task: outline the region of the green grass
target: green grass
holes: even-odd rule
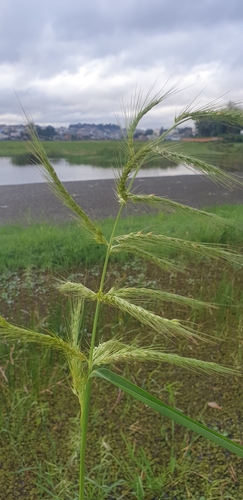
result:
[[[43,141],[42,143],[47,153],[50,158],[65,158],[72,164],[89,164],[97,166],[116,166],[116,158],[120,149],[118,141]],[[17,161],[26,160],[29,152],[30,152],[28,142],[18,141],[2,141],[0,144],[0,156],[5,157],[17,157]],[[136,148],[140,147],[138,142]]]
[[[99,264],[104,256],[103,247],[90,242],[88,237],[73,223],[68,223],[61,225],[41,224],[37,223],[26,227],[19,225],[6,225],[0,227],[0,272],[8,269],[12,271],[33,266],[38,269],[59,270],[66,270],[77,267],[78,265]],[[195,241],[237,245],[241,245],[243,241],[243,233],[238,225],[236,228],[213,227],[209,225],[178,214],[174,215],[157,214],[159,215],[144,215],[122,219],[119,228],[119,234],[139,231],[142,226],[155,234],[162,229],[165,235],[181,238],[185,236]],[[231,219],[240,226],[243,216],[243,205],[225,205],[220,207],[210,208],[210,212],[225,218]],[[101,221],[100,226],[105,235],[109,234],[111,228],[115,220],[111,218]],[[167,249],[167,256],[171,255]]]
[[[124,162],[124,154],[122,149],[121,149],[119,141],[93,141],[43,141],[42,143],[48,155],[51,159],[65,158],[69,163],[78,165],[82,164],[105,167],[120,167]],[[13,157],[13,164],[24,165],[30,162],[29,159],[34,157],[33,156],[30,151],[28,142],[20,141],[2,141],[0,144],[0,157]],[[167,159],[162,158],[158,160],[153,160],[144,165],[167,167],[171,164]],[[144,144],[143,142],[135,142],[135,151],[139,150]]]
[[[120,145],[118,141],[43,141],[43,145],[47,153],[50,158],[66,158],[72,164],[89,164],[97,166],[110,167],[120,166],[121,162],[118,158],[122,157]],[[201,157],[232,170],[242,169],[242,161],[243,143],[226,143],[220,141],[213,143],[205,143],[183,142],[173,144],[174,149],[180,147],[187,154],[194,156]],[[28,143],[23,141],[0,141],[0,157],[15,157],[16,161],[22,164],[26,163],[29,150]],[[168,160],[162,159],[150,162],[150,165],[164,166],[168,166]],[[143,146],[144,142],[134,142],[136,150]]]
[[[80,163],[96,165],[104,165],[111,166],[118,150],[119,150],[118,143],[117,141],[69,141],[71,142],[63,141],[43,141],[42,143],[49,157],[67,158],[70,163]],[[6,157],[24,155],[29,154],[29,146],[28,142],[20,141],[2,141],[0,144],[0,157]]]

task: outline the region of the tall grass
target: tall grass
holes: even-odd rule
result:
[[[3,318],[0,318],[0,334],[9,342],[20,338],[23,342],[36,343],[41,347],[53,349],[61,352],[67,360],[71,376],[73,393],[77,396],[81,411],[79,459],[79,500],[84,500],[86,488],[85,478],[86,474],[85,462],[92,386],[95,378],[97,384],[101,379],[113,385],[154,410],[243,458],[243,448],[238,444],[188,417],[172,406],[175,398],[171,396],[171,406],[166,405],[159,399],[109,368],[116,363],[143,362],[169,363],[184,368],[208,373],[235,374],[235,370],[214,363],[177,355],[165,349],[163,345],[174,338],[179,338],[199,341],[202,336],[190,321],[180,321],[176,318],[170,319],[153,312],[153,302],[184,304],[192,309],[215,308],[213,304],[152,288],[124,286],[116,281],[111,285],[107,283],[108,269],[114,255],[134,255],[172,272],[178,267],[168,250],[176,253],[222,260],[223,262],[237,266],[243,266],[243,256],[236,251],[218,243],[199,242],[186,238],[193,229],[193,221],[199,221],[207,227],[235,231],[233,222],[218,215],[196,210],[153,195],[138,195],[133,193],[133,183],[139,170],[146,161],[162,157],[174,162],[182,162],[222,184],[231,187],[241,182],[227,173],[200,159],[195,158],[164,143],[166,133],[156,140],[151,140],[138,150],[134,146],[133,138],[135,130],[143,116],[177,90],[173,88],[168,92],[158,94],[152,97],[148,94],[144,100],[140,93],[132,100],[131,108],[126,114],[125,122],[127,131],[123,143],[123,153],[126,159],[121,166],[116,188],[118,204],[117,216],[108,232],[91,219],[69,194],[60,181],[42,145],[38,140],[34,128],[30,126],[33,151],[37,159],[43,166],[44,174],[54,192],[73,213],[77,220],[80,231],[85,233],[92,243],[102,249],[103,264],[100,281],[96,289],[88,288],[83,282],[62,281],[58,286],[61,293],[68,296],[71,302],[71,310],[66,336],[60,336],[50,331],[40,333],[33,330],[12,325]],[[127,203],[144,204],[158,209],[163,212],[171,211],[180,213],[189,220],[189,229],[179,237],[168,234],[162,224],[162,233],[157,232],[155,228],[140,227],[125,234],[119,228],[123,209]],[[113,308],[136,319],[143,325],[140,336],[128,338],[121,333],[114,335],[113,331],[107,332],[105,338],[100,337],[99,326],[101,307]],[[218,114],[232,123],[243,123],[243,113],[205,108],[197,111],[186,109],[175,121],[170,130],[186,121],[205,116],[218,119]],[[85,303],[94,303],[94,310],[91,335],[85,335]],[[147,336],[149,332],[154,332],[155,343],[141,341],[142,331]],[[143,488],[141,481],[137,481],[135,487],[137,493],[143,498]],[[172,431],[175,440],[175,429],[173,424]]]

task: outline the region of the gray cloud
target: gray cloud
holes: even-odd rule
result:
[[[22,119],[18,104],[12,89],[16,90],[24,106],[42,123],[65,123],[81,119],[89,121],[113,121],[113,111],[118,112],[120,98],[128,99],[136,84],[147,89],[157,77],[161,86],[169,76],[172,83],[185,78],[185,84],[197,83],[197,90],[191,90],[177,96],[171,105],[166,104],[165,121],[173,117],[171,106],[179,107],[185,104],[185,99],[189,99],[207,85],[204,99],[213,99],[232,89],[231,99],[240,99],[242,90],[242,59],[243,5],[241,0],[228,2],[205,0],[198,2],[191,0],[167,2],[163,0],[126,0],[114,2],[110,0],[91,0],[87,3],[76,0],[66,3],[55,0],[43,0],[37,3],[29,0],[2,0],[0,16],[0,122]],[[160,118],[156,114],[150,118],[158,123]]]

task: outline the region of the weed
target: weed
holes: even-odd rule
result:
[[[168,92],[157,94],[151,99],[149,93],[144,101],[140,93],[134,100],[133,107],[126,120],[127,128],[122,150],[125,160],[117,179],[116,192],[119,205],[117,216],[108,236],[96,222],[92,220],[70,195],[60,181],[32,125],[30,123],[31,146],[37,160],[43,165],[45,175],[53,190],[78,220],[86,235],[87,241],[94,241],[103,263],[99,285],[94,291],[81,282],[67,281],[59,284],[60,292],[70,297],[71,304],[67,335],[63,338],[51,332],[38,333],[32,329],[16,327],[0,317],[0,333],[9,341],[19,339],[61,352],[66,359],[72,378],[72,390],[78,399],[81,411],[79,461],[79,500],[94,494],[87,488],[94,487],[103,493],[109,494],[110,488],[104,475],[99,486],[95,480],[85,481],[85,460],[92,384],[103,379],[161,414],[235,453],[243,457],[243,448],[233,441],[191,419],[175,408],[164,404],[150,393],[110,370],[106,366],[132,362],[150,362],[174,364],[182,368],[197,369],[205,372],[235,374],[234,370],[205,361],[180,356],[164,350],[163,338],[172,339],[176,337],[198,342],[201,336],[190,321],[180,321],[176,318],[169,319],[153,311],[153,303],[174,303],[191,308],[213,308],[215,304],[205,303],[199,300],[154,288],[144,288],[143,283],[144,277],[143,272],[131,283],[135,286],[122,286],[115,280],[114,286],[107,285],[108,269],[112,255],[134,255],[157,266],[161,269],[175,273],[181,272],[181,261],[177,264],[174,260],[175,255],[188,254],[202,258],[221,260],[237,266],[243,266],[242,254],[217,244],[209,244],[205,233],[204,243],[191,241],[188,229],[180,239],[165,233],[152,232],[142,228],[124,235],[118,229],[123,209],[127,203],[156,207],[162,211],[178,212],[189,218],[189,227],[193,230],[192,220],[200,220],[205,227],[232,228],[233,224],[217,215],[187,207],[158,196],[133,194],[133,183],[141,166],[153,158],[164,158],[175,163],[182,162],[226,186],[231,186],[242,183],[227,173],[164,142],[168,132],[185,121],[203,118],[218,119],[218,115],[231,122],[243,123],[243,113],[220,109],[185,110],[175,121],[171,128],[155,140],[150,140],[137,150],[134,145],[134,133],[140,121],[149,111],[175,92],[174,88]],[[99,325],[101,307],[117,308],[123,314],[131,316],[143,325],[140,336],[128,340],[120,334],[108,336],[108,341],[100,336]],[[132,492],[137,498],[145,498],[144,474],[143,469],[147,470],[148,489],[157,488],[152,482],[150,462],[142,452]],[[92,327],[90,336],[84,335],[85,327],[84,305],[88,302],[95,305]],[[145,345],[141,340],[142,333],[151,331],[159,338],[156,345]],[[174,449],[175,427],[172,423],[172,448],[170,468],[173,474],[176,467]],[[170,402],[174,405],[174,386],[167,386]],[[44,492],[55,498],[60,498],[48,488],[42,487]],[[57,481],[62,495],[67,486],[61,481]],[[65,243],[61,240],[56,252],[61,251]],[[45,419],[45,408],[38,418]],[[48,477],[56,476],[55,469]],[[51,261],[45,261],[45,267],[49,266]],[[97,280],[101,271],[97,271]],[[136,456],[131,451],[134,461]],[[27,282],[31,286],[29,276]],[[226,242],[225,231],[223,237]],[[164,471],[160,476],[164,478]]]

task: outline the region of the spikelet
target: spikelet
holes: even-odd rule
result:
[[[100,298],[101,302],[102,302],[113,307],[115,307],[137,319],[140,323],[146,326],[150,329],[155,331],[158,333],[170,338],[177,337],[183,337],[190,338],[194,337],[199,338],[203,338],[194,329],[188,326],[184,326],[181,322],[176,319],[169,320],[165,318],[163,318],[144,308],[131,303],[115,295],[113,291],[111,293],[103,294]]]
[[[149,195],[142,195],[128,194],[128,201],[137,204],[145,204],[152,207],[157,208],[165,213],[178,213],[183,216],[192,218],[204,222],[213,226],[232,227],[238,227],[243,229],[242,223],[238,223],[235,221],[221,217],[212,213],[201,210],[199,210],[189,206],[181,204],[172,200],[151,194]]]
[[[59,351],[63,353],[67,358],[72,357],[76,357],[83,362],[87,360],[85,355],[79,350],[62,339],[58,336],[51,332],[47,333],[39,333],[32,330],[18,327],[10,324],[5,319],[0,316],[0,336],[8,340],[13,341],[19,341],[27,343],[35,343],[40,345],[44,347],[51,348]]]
[[[49,184],[50,187],[63,204],[69,208],[77,221],[82,224],[82,225],[93,239],[99,243],[107,245],[107,242],[100,228],[90,219],[86,213],[76,202],[66,189],[58,177],[41,143],[38,138],[37,134],[33,125],[29,124],[29,132],[31,140],[30,144],[30,148],[38,161],[42,165],[42,169],[44,176]]]
[[[243,127],[243,110],[238,108],[229,108],[231,107],[226,108],[222,106],[217,109],[213,106],[207,106],[202,109],[196,110],[194,111],[186,110],[179,115],[175,120],[175,124],[177,124],[185,121],[192,120],[196,121],[200,119],[204,119],[212,121],[219,121],[222,123],[224,123]]]
[[[161,290],[145,288],[133,287],[128,287],[118,288],[114,287],[109,291],[109,295],[113,294],[130,302],[137,304],[144,302],[148,303],[161,302],[166,302],[175,303],[193,308],[217,308],[216,305],[188,297],[183,296],[173,293],[166,292]]]
[[[176,151],[169,150],[166,148],[162,148],[156,147],[157,153],[162,156],[166,158],[170,161],[172,161],[178,164],[180,163],[184,165],[189,168],[202,174],[206,174],[211,180],[220,185],[227,187],[228,189],[232,189],[236,186],[240,186],[243,187],[243,183],[242,179],[238,178],[234,175],[230,174],[223,170],[204,161]]]
[[[126,363],[135,361],[144,362],[154,362],[170,364],[192,371],[198,371],[209,374],[210,373],[215,373],[223,375],[234,375],[238,372],[233,369],[216,364],[212,362],[207,362],[193,358],[182,357],[178,355],[164,352],[152,347],[140,347],[134,344],[130,344],[128,345],[116,339],[114,339],[99,344],[94,350],[93,355],[93,365],[97,367],[102,365],[113,364],[120,362],[126,362]]]
[[[150,253],[156,257],[159,257],[163,249],[163,247],[166,248],[176,249],[183,253],[191,253],[199,256],[226,261],[230,263],[242,266],[243,264],[243,255],[238,253],[239,252],[231,250],[225,245],[215,244],[213,245],[204,243],[200,243],[167,236],[165,235],[159,235],[151,233],[146,233],[138,232],[116,237],[115,240],[118,244],[113,246],[113,251],[121,251],[128,248],[132,249],[133,248],[142,255],[143,251]]]

